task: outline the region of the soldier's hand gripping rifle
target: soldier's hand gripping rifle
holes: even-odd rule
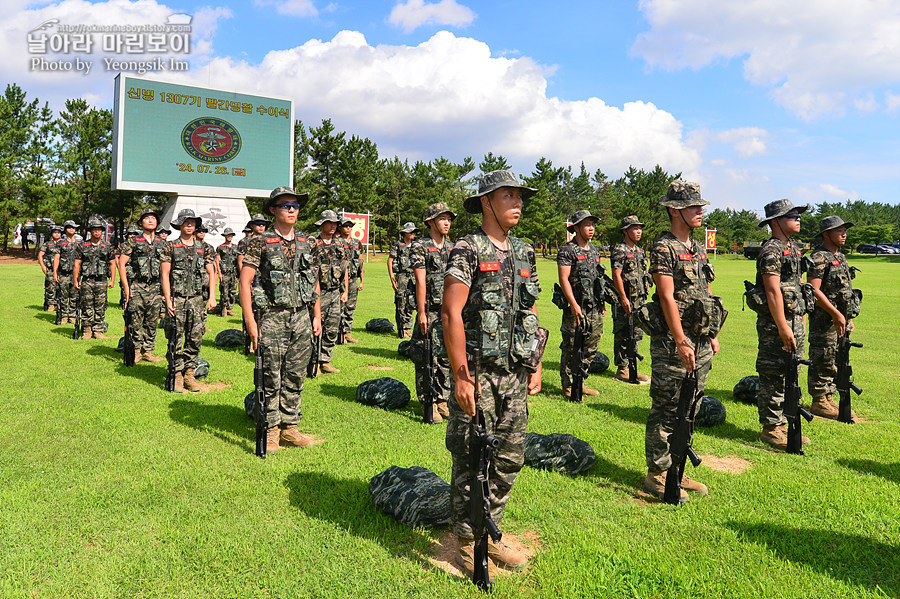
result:
[[[167,376],[165,384],[165,390],[171,392],[175,392],[175,385],[176,371],[175,367],[178,339],[178,332],[176,320],[174,316],[168,316],[168,325],[166,328],[166,336],[168,341],[166,357],[168,362]]]
[[[802,444],[802,418],[809,422],[813,419],[813,415],[799,404],[802,393],[798,382],[799,370],[799,365],[803,364],[809,366],[812,362],[800,358],[796,350],[785,357],[785,375],[783,412],[788,422],[787,443],[786,449],[787,453],[803,455]]]
[[[581,403],[583,400],[583,391],[584,381],[587,376],[587,371],[584,361],[584,348],[586,339],[590,332],[590,325],[584,322],[575,326],[574,340],[573,343],[574,349],[570,366],[572,373],[572,377],[570,395],[570,401]]]
[[[634,318],[632,313],[627,313],[627,329],[626,354],[628,362],[629,372],[629,378],[628,382],[632,384],[639,384],[637,366],[638,360],[643,361],[644,357],[638,352],[638,343],[635,334],[635,327]]]
[[[319,335],[313,335],[312,342],[312,350],[310,359],[307,365],[307,378],[316,378],[319,366],[319,359],[321,351],[322,336],[323,332],[321,330]],[[313,311],[310,307],[310,321],[313,321]]]
[[[125,328],[124,343],[123,347],[124,363],[126,367],[134,366],[135,362],[135,348],[133,330],[133,321],[134,311],[131,305],[130,301],[126,300],[123,317]]]
[[[76,310],[75,322],[73,334],[73,339],[77,339],[81,338],[83,334],[83,329],[82,312],[79,301],[79,305],[77,305]]]
[[[681,485],[687,458],[695,468],[701,463],[701,458],[693,451],[692,440],[697,391],[697,375],[695,370],[686,374],[681,384],[674,431],[669,436],[671,463],[666,475],[665,487],[663,501],[668,504],[677,505],[681,504]]]
[[[494,450],[500,445],[500,440],[486,433],[486,425],[483,410],[478,406],[480,399],[480,388],[478,378],[476,358],[472,374],[475,385],[475,397],[476,413],[471,422],[472,428],[470,440],[471,477],[470,482],[470,517],[475,541],[474,556],[473,582],[479,589],[491,592],[491,582],[488,561],[488,536],[496,543],[501,540],[502,534],[490,514],[489,470]]]
[[[267,414],[269,407],[269,399],[265,393],[264,384],[264,367],[262,346],[258,343],[255,352],[254,383],[255,387],[254,394],[254,415],[256,427],[255,434],[256,440],[255,455],[263,459],[266,459],[267,429],[268,429],[267,418]]]
[[[838,339],[836,387],[840,398],[838,410],[838,421],[844,423],[855,424],[851,407],[851,390],[857,395],[861,395],[863,390],[853,382],[853,371],[849,361],[850,347],[862,348],[863,344],[850,341],[850,332],[848,331]]]

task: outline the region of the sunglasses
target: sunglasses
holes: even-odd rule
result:
[[[782,218],[790,220],[800,220],[801,218],[801,214],[797,213],[793,213],[795,214],[787,214],[780,218]]]
[[[299,210],[301,204],[297,203],[282,203],[276,205],[276,208],[287,211],[288,210]]]

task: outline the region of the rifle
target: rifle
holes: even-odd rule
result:
[[[798,380],[799,365],[803,364],[809,366],[812,362],[800,358],[796,350],[785,357],[785,375],[783,412],[788,421],[787,444],[786,449],[787,453],[804,455],[802,448],[802,418],[809,422],[813,419],[813,415],[799,404],[802,394]]]
[[[574,337],[574,349],[571,366],[572,374],[572,384],[570,397],[570,401],[580,403],[583,401],[583,389],[584,381],[587,376],[587,370],[584,364],[584,347],[586,338],[590,332],[590,326],[585,324],[576,325]]]
[[[76,310],[75,322],[73,334],[73,339],[78,339],[82,336],[83,332],[83,325],[82,318],[81,309],[80,305],[77,305]]]
[[[168,325],[166,329],[166,334],[168,341],[167,352],[166,357],[168,361],[168,365],[167,376],[165,384],[165,390],[171,392],[175,392],[175,383],[176,373],[175,366],[178,338],[176,317],[170,316]]]
[[[424,382],[423,423],[428,424],[434,424],[433,413],[434,398],[433,385],[433,343],[430,330],[426,328],[424,336]]]
[[[322,332],[317,336],[313,335],[312,352],[307,367],[307,378],[316,378],[318,372],[319,362],[319,357],[321,352]],[[310,321],[313,321],[313,312],[310,308]]]
[[[692,440],[697,391],[697,374],[695,370],[686,374],[681,384],[675,426],[673,431],[669,438],[671,464],[667,472],[663,501],[668,504],[677,505],[681,503],[681,485],[687,458],[695,468],[701,463],[701,458],[693,451]]]
[[[133,318],[134,312],[132,307],[130,301],[126,301],[123,317],[125,325],[124,348],[124,364],[129,367],[135,365],[135,348],[133,332]]]
[[[475,540],[474,557],[473,582],[480,590],[491,592],[491,582],[488,563],[488,535],[495,543],[501,540],[502,534],[490,514],[489,470],[494,450],[500,445],[500,440],[486,433],[486,425],[483,410],[478,406],[481,396],[478,378],[476,356],[472,373],[475,384],[475,395],[476,413],[471,422],[472,430],[470,447],[471,469],[470,492],[470,516]]]
[[[255,387],[254,394],[254,401],[256,428],[256,444],[255,455],[262,459],[266,459],[267,428],[268,430],[267,420],[266,416],[269,408],[269,399],[265,393],[264,384],[264,376],[262,350],[262,346],[258,343],[255,353],[254,382]]]
[[[338,331],[336,343],[337,345],[341,345],[345,344],[344,334],[343,327],[343,304],[341,307],[341,313],[339,321]]]
[[[242,330],[244,337],[244,347],[243,352],[245,356],[250,354],[251,345],[250,338],[246,325],[242,317]]]
[[[838,421],[854,425],[855,421],[852,415],[850,390],[853,390],[856,395],[861,395],[863,390],[853,382],[853,372],[849,360],[850,347],[862,348],[863,344],[850,341],[850,334],[848,330],[838,341],[836,386],[840,399],[838,411]]]
[[[628,382],[632,384],[639,384],[637,365],[638,360],[643,361],[644,357],[638,352],[638,344],[635,335],[635,326],[633,314],[629,313],[627,316],[627,332],[626,353],[628,361],[629,373],[629,378]]]

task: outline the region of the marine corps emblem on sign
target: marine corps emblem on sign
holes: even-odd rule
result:
[[[202,117],[190,121],[184,128],[181,135],[182,146],[188,154],[197,160],[205,163],[216,164],[224,163],[234,158],[241,150],[241,138],[236,128],[224,120],[212,117]]]

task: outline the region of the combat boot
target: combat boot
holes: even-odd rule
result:
[[[134,355],[134,364],[136,364],[144,360],[142,353],[140,350],[135,350]]]
[[[692,479],[685,474],[683,474],[681,484],[682,489],[700,495],[708,495],[708,487],[704,484]]]
[[[662,471],[649,470],[643,482],[644,489],[653,496],[661,500],[665,497],[665,482],[667,471]],[[680,496],[679,503],[684,503],[690,499],[683,487],[680,491]]]
[[[833,401],[829,402],[827,396],[816,396],[812,398],[810,410],[815,416],[828,419],[836,420],[838,416],[838,408]]]
[[[183,372],[176,372],[175,375],[174,385],[173,392],[179,393],[183,393],[185,391],[184,386]]]
[[[336,373],[340,373],[341,371],[332,365],[328,362],[320,362],[320,372],[331,374]]]
[[[759,437],[761,441],[767,443],[773,447],[780,450],[785,451],[787,447],[786,429],[784,425],[771,425],[767,424],[763,426],[763,430]]]
[[[522,570],[528,563],[528,559],[526,555],[510,546],[501,540],[495,543],[491,538],[488,544],[488,555],[491,560],[499,566],[511,570]]]
[[[300,433],[296,424],[288,425],[280,432],[280,440],[285,444],[300,447],[306,447],[314,445],[321,441],[312,436]]]
[[[92,335],[92,331],[88,328],[84,328],[81,339],[91,339]]]
[[[344,341],[347,343],[358,343],[360,342],[349,334],[345,334],[344,337]]]
[[[102,331],[94,331],[93,334],[93,338],[98,339],[105,339],[106,337],[103,333]]]
[[[567,400],[571,400],[571,388],[563,387],[561,390],[562,394]]]
[[[444,418],[449,418],[449,413],[448,404],[445,402],[439,402],[435,404],[437,408],[437,412]]]
[[[156,355],[152,353],[152,350],[146,350],[142,352],[142,360],[149,362],[158,362],[163,361],[166,359]]]
[[[615,379],[624,382],[629,382],[630,374],[629,367],[626,365],[622,365],[617,368],[617,372],[614,376]]]
[[[471,578],[474,574],[474,552],[475,544],[474,540],[467,540],[457,537],[458,547],[454,560],[455,565],[466,575]],[[492,581],[497,572],[496,567],[492,559],[488,559],[488,575]],[[489,553],[490,551],[490,542],[489,544]]]
[[[269,454],[276,452],[279,448],[279,443],[281,432],[278,425],[267,429],[266,453]]]
[[[431,409],[432,413],[432,419],[434,423],[439,423],[443,421],[443,417],[438,410],[436,403],[432,403]]]
[[[649,384],[651,380],[650,376],[639,373],[638,372],[637,377],[640,385],[641,384]]]
[[[410,329],[404,329],[403,334],[403,338],[411,338],[412,336],[412,330]]]
[[[585,384],[583,384],[582,389],[582,393],[583,395],[592,396],[598,396],[600,392],[589,387]]]
[[[839,406],[834,400],[832,394],[827,394],[825,399],[830,406],[839,414]],[[851,408],[850,415],[851,420],[856,420],[856,413]]]
[[[56,306],[52,304],[48,306],[48,312],[55,312],[56,310]]]
[[[204,392],[209,391],[209,387],[203,383],[199,382],[194,376],[195,370],[194,368],[187,368],[184,373],[184,388],[193,392]]]

